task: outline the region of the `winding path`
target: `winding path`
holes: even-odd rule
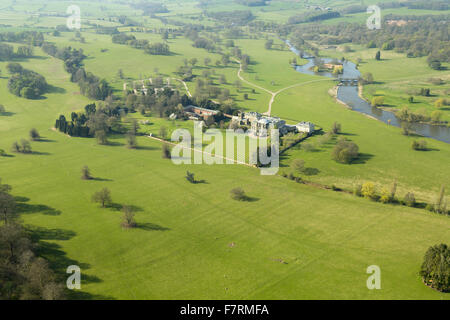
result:
[[[238,78],[242,81],[254,87],[264,91],[270,94],[271,95],[271,99],[268,106],[268,110],[263,114],[270,116],[271,114],[272,105],[275,100],[276,96],[282,92],[289,89],[300,86],[316,82],[325,81],[331,81],[334,79],[325,79],[313,80],[305,82],[297,83],[281,89],[275,92],[269,90],[265,88],[251,82],[247,80],[242,77],[241,73],[243,70],[241,61],[234,59],[235,62],[239,63],[240,67],[237,74]]]

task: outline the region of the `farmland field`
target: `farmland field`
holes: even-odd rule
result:
[[[85,95],[65,67],[63,59],[46,53],[42,46],[33,46],[33,55],[0,60],[0,106],[0,152],[0,174],[1,182],[11,185],[19,220],[38,245],[35,254],[46,259],[60,282],[65,284],[67,266],[78,265],[81,269],[81,290],[65,290],[65,297],[72,299],[423,299],[449,300],[449,294],[425,286],[419,273],[427,248],[442,243],[450,244],[450,224],[448,212],[433,212],[424,208],[435,203],[443,186],[448,201],[450,144],[430,138],[402,134],[402,129],[365,116],[337,102],[329,91],[337,84],[331,79],[298,73],[292,66],[292,58],[299,65],[308,62],[290,51],[283,41],[292,35],[282,28],[292,15],[311,11],[303,2],[273,0],[262,6],[250,7],[231,1],[183,1],[159,0],[168,12],[147,12],[136,5],[138,1],[57,1],[0,0],[0,32],[42,31],[45,41],[59,48],[69,47],[83,50],[82,68],[110,84],[112,97],[97,99]],[[168,79],[178,93],[191,98],[192,103],[206,101],[229,106],[231,111],[255,111],[284,119],[289,125],[308,120],[321,130],[281,154],[278,175],[261,175],[260,168],[243,165],[177,165],[162,156],[163,143],[151,137],[161,137],[162,128],[168,130],[168,140],[175,129],[193,129],[192,120],[172,119],[160,109],[177,110],[182,104],[168,105],[157,100],[129,106],[134,81]],[[311,39],[321,57],[344,58],[357,63],[362,74],[371,73],[375,81],[363,86],[362,95],[369,100],[378,96],[384,96],[384,109],[394,111],[406,107],[429,116],[436,110],[441,111],[440,124],[449,126],[450,108],[446,105],[436,108],[435,100],[449,100],[450,64],[444,60],[439,70],[430,67],[426,56],[408,58],[405,52],[375,48],[356,43],[345,43],[331,47]],[[63,114],[69,121],[75,112],[81,114],[89,103],[96,103],[98,111],[111,104],[119,109],[116,119],[127,130],[134,119],[139,123],[136,148],[128,148],[128,134],[111,129],[107,136],[108,144],[99,144],[96,138],[71,136],[55,128],[55,120]],[[41,96],[32,100],[17,96],[9,90],[11,62],[44,76],[49,89]],[[385,204],[353,195],[355,185],[372,182],[379,193],[396,182],[398,200]],[[110,31],[155,43],[166,43],[171,51],[164,55],[152,54],[128,44],[113,43]],[[333,149],[342,137],[359,145],[359,158],[350,164],[339,163],[332,158]],[[60,27],[66,23],[68,4],[80,5],[82,27],[78,34]],[[218,19],[214,12],[247,11],[255,16],[241,25]],[[31,142],[32,153],[15,152],[10,148],[16,140],[27,139],[33,127],[42,138]],[[364,11],[319,22],[322,27],[342,22],[364,23],[368,15]],[[403,7],[386,9],[385,14],[408,15],[449,14],[449,10],[415,10]],[[381,290],[368,290],[366,268],[375,264],[381,268]],[[111,190],[112,202],[106,209],[91,201],[92,195],[103,188]],[[316,1],[309,4],[341,10],[349,5],[359,5],[361,1]],[[122,206],[129,206],[135,214],[136,228],[122,228]],[[303,159],[307,170],[300,174],[301,183],[288,178],[296,159]],[[215,49],[195,48],[194,28],[199,36],[215,43]],[[244,189],[248,201],[236,201],[230,197],[230,190],[238,187]],[[239,74],[243,56],[235,56],[232,48],[239,48],[251,61]],[[415,140],[426,141],[427,151],[416,151],[411,146]],[[322,142],[335,123],[341,124],[341,132]],[[225,118],[210,126],[225,131],[231,119]],[[402,200],[409,192],[414,194],[416,204],[407,207]],[[83,166],[89,166],[93,179],[81,180]],[[188,183],[185,171],[193,172],[200,183]],[[0,44],[7,44],[17,50],[23,42],[3,40]],[[227,36],[227,29],[240,29],[241,36]],[[417,95],[421,88],[430,88],[431,96]],[[165,40],[160,30],[172,30]],[[123,16],[132,19],[132,24],[123,23]],[[180,73],[191,65],[190,75]],[[367,5],[388,1],[365,1]],[[381,61],[373,58],[381,50]]]

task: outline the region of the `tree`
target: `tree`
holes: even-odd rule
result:
[[[265,49],[269,50],[273,48],[272,47],[274,42],[272,39],[270,39],[266,41],[265,44]]]
[[[247,198],[243,189],[238,187],[239,188],[235,188],[230,191],[231,198],[235,200],[242,201],[246,200]]]
[[[375,58],[377,61],[381,60],[381,52],[379,51],[377,51],[375,57]]]
[[[402,122],[401,125],[402,130],[402,134],[408,136],[412,133],[412,125],[408,122]]]
[[[189,60],[189,63],[193,66],[191,67],[195,67],[196,63],[197,65],[198,59],[197,58],[193,58]]]
[[[159,131],[158,135],[162,138],[160,139],[166,139],[167,135],[167,128],[165,126],[161,126],[159,130]]]
[[[204,57],[204,62],[205,66],[209,66],[209,65],[211,62],[211,58],[207,57],[205,59]]]
[[[349,164],[359,157],[359,148],[354,142],[348,141],[344,139],[340,139],[334,148],[332,154],[333,159],[338,162],[346,164]]]
[[[137,142],[136,137],[132,132],[128,132],[126,136],[126,144],[127,148],[132,149],[138,148],[137,147]]]
[[[414,207],[416,203],[415,197],[413,193],[409,192],[404,196],[403,202],[406,206],[410,207]]]
[[[90,172],[90,169],[85,165],[82,169],[81,171],[82,173],[81,179],[85,180],[89,180],[92,179]]]
[[[132,228],[136,227],[136,223],[134,219],[135,214],[133,212],[131,208],[131,207],[124,205],[122,209],[123,216],[122,217],[122,222],[121,224],[123,228]]]
[[[337,122],[334,122],[332,127],[331,130],[332,134],[337,134],[341,133],[341,124]]]
[[[440,191],[440,192],[434,207],[434,211],[441,214],[446,214],[447,212],[447,203],[445,199],[445,189],[444,185],[442,185]]]
[[[102,208],[104,208],[108,205],[110,205],[112,201],[111,197],[111,193],[109,189],[105,188],[103,188],[103,189],[95,193],[94,194],[92,197],[92,202],[99,203],[101,204]]]
[[[433,288],[442,292],[450,292],[450,251],[449,247],[445,244],[441,243],[441,244],[430,247],[425,254],[423,263],[421,267],[420,274],[422,277],[425,284]]]
[[[291,163],[291,167],[293,171],[298,173],[302,173],[304,170],[305,161],[301,159],[294,159]]]
[[[193,184],[195,184],[196,180],[195,182],[195,177],[194,173],[192,173],[188,171],[186,173],[185,179],[186,177],[186,180]]]
[[[123,70],[121,69],[119,69],[117,73],[117,74],[120,79],[124,79],[124,77]]]
[[[0,114],[2,114],[6,112],[6,110],[4,106],[0,104]]]
[[[105,145],[108,144],[107,136],[105,131],[103,130],[96,130],[94,134],[95,138],[97,139],[97,143],[101,145]]]
[[[384,97],[382,96],[376,96],[372,98],[371,103],[374,106],[382,106],[384,103]]]
[[[166,159],[171,159],[171,151],[169,145],[167,143],[163,143],[162,148],[162,157]]]
[[[442,111],[438,110],[434,110],[431,114],[430,116],[432,121],[433,122],[438,123],[440,122],[443,115]]]
[[[19,143],[16,141],[14,142],[13,142],[12,146],[11,150],[12,148],[12,152],[16,152],[17,153],[21,152],[21,148]]]
[[[362,77],[362,83],[365,84],[372,84],[374,82],[374,78],[372,74],[373,73],[368,72],[366,73],[364,73]]]
[[[6,224],[7,224],[16,218],[17,216],[15,209],[16,204],[13,196],[6,192],[0,192],[0,221],[2,221]]]
[[[34,141],[40,140],[40,138],[41,138],[39,133],[38,132],[34,127],[32,130],[31,128],[29,135],[30,133],[30,138]]]

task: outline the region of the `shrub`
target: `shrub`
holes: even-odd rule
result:
[[[246,200],[247,198],[243,189],[241,188],[235,188],[230,191],[231,198],[235,200],[242,201]]]
[[[0,149],[0,156],[6,156],[7,155],[5,151],[2,149]]]
[[[383,188],[381,193],[380,202],[384,203],[388,203],[391,202],[391,195],[390,191],[385,188]]]
[[[373,200],[377,199],[376,198],[376,191],[375,186],[374,184],[370,182],[365,182],[367,183],[364,183],[361,189],[361,193],[363,197]]]
[[[5,107],[4,106],[0,104],[0,114],[7,112],[6,111]]]
[[[92,198],[92,202],[100,203],[103,208],[104,208],[112,202],[111,196],[111,192],[107,188],[103,188],[103,189],[93,194]]]
[[[82,174],[81,179],[85,180],[89,180],[92,179],[91,174],[90,176],[90,171],[88,167],[89,166],[84,166],[82,169]]]
[[[423,151],[427,150],[427,142],[424,140],[414,140],[412,143],[412,149],[419,151]]]
[[[450,251],[449,247],[445,244],[440,244],[430,247],[425,254],[423,263],[421,267],[420,274],[422,277],[425,284],[433,288],[442,292],[450,292]]]

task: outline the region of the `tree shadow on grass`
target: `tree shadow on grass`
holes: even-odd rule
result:
[[[86,284],[93,283],[101,283],[103,280],[94,275],[88,275],[84,272],[89,269],[91,265],[69,258],[61,248],[59,244],[43,241],[39,241],[39,246],[36,253],[40,256],[44,257],[49,263],[49,266],[54,270],[59,282],[64,283],[69,275],[66,271],[68,267],[73,265],[78,266],[81,270],[81,287]],[[66,291],[69,299],[79,299],[83,300],[94,299],[113,299],[115,297],[99,295],[92,295],[92,294],[76,290],[69,290],[71,291]],[[59,240],[51,237],[53,233],[44,231],[44,234],[48,235],[49,240]],[[59,232],[55,232],[54,236],[59,237]],[[66,231],[62,232],[70,235],[70,231],[65,230]]]
[[[138,146],[137,145],[136,150],[146,150],[151,151],[156,150],[159,148],[148,146]]]
[[[77,235],[74,231],[62,229],[50,229],[43,227],[36,226],[30,225],[26,225],[26,230],[31,233],[31,237],[34,242],[37,242],[43,240],[69,240],[75,236]]]
[[[44,137],[42,137],[36,140],[33,141],[35,142],[56,142],[56,140],[48,139]]]
[[[94,177],[93,177],[90,179],[88,180],[103,182],[110,182],[114,181],[114,180],[106,178]]]
[[[366,153],[360,153],[357,159],[354,160],[350,163],[353,164],[364,164],[368,161],[374,157],[374,155]]]
[[[32,151],[31,154],[34,155],[51,155],[51,153],[46,152]]]
[[[7,112],[0,112],[0,116],[4,116],[9,117],[13,116],[15,114],[14,112],[10,112],[6,111]]]
[[[111,209],[114,211],[122,211],[122,210],[124,206],[123,204],[116,203],[112,203],[108,205],[107,208]],[[140,212],[144,211],[141,207],[133,205],[124,205],[126,206],[133,212]]]
[[[66,89],[58,87],[52,85],[48,85],[47,89],[47,93],[51,93],[64,94],[66,93]]]
[[[172,229],[165,227],[156,224],[150,223],[137,223],[137,224],[136,228],[141,229],[147,231],[168,231]]]
[[[29,204],[24,202],[26,201],[18,201],[16,196],[16,212],[20,214],[43,213],[41,214],[56,216],[61,214],[61,211],[53,208],[46,205],[38,204]]]

